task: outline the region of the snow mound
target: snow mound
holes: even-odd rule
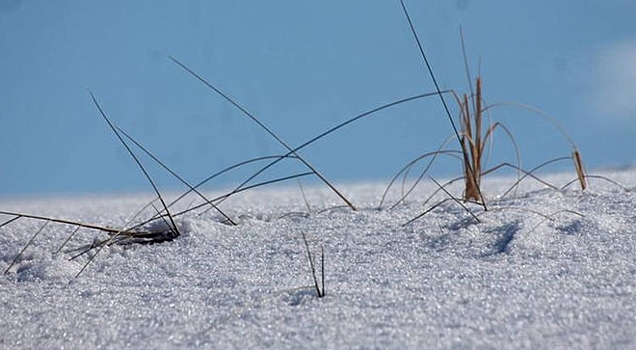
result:
[[[173,349],[178,348],[322,348],[498,348],[636,348],[636,192],[636,170],[603,173],[627,188],[599,179],[591,179],[591,188],[582,192],[573,186],[558,191],[533,182],[502,197],[515,178],[488,179],[483,185],[489,199],[487,211],[469,204],[474,216],[453,200],[442,203],[420,218],[410,221],[445,197],[440,193],[425,205],[425,201],[437,188],[433,185],[423,185],[395,208],[388,208],[400,198],[400,193],[390,193],[383,208],[378,208],[385,184],[359,184],[343,187],[345,194],[360,208],[356,212],[341,206],[336,196],[324,188],[305,188],[306,203],[296,188],[257,190],[237,196],[221,207],[239,224],[232,227],[214,211],[184,214],[175,220],[181,235],[172,241],[156,244],[113,244],[81,254],[89,246],[109,239],[109,234],[81,229],[64,245],[74,228],[68,225],[23,218],[0,227],[0,269],[10,271],[0,278],[0,348],[22,349],[39,348]],[[147,195],[122,198],[70,198],[0,202],[1,209],[79,221],[109,227],[121,227],[150,200]],[[319,267],[321,246],[325,252],[325,298],[317,298],[309,265],[303,234]],[[554,175],[547,178],[551,183],[567,184],[570,175]],[[143,226],[159,232],[167,227],[167,222]],[[43,228],[21,255],[22,248]],[[0,216],[0,224],[12,217]]]

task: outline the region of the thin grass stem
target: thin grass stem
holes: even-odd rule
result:
[[[31,238],[27,244],[25,245],[19,253],[13,260],[9,266],[4,272],[4,274],[8,274],[10,270],[21,257],[28,247],[29,246],[34,242],[36,238],[44,229],[50,222],[51,221],[46,221],[40,228]]]

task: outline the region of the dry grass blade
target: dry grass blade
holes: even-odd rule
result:
[[[284,159],[293,155],[297,157],[301,162],[305,162],[295,153],[336,131],[354,122],[372,115],[383,110],[412,101],[437,95],[450,93],[450,90],[441,90],[438,88],[436,92],[420,94],[391,102],[362,113],[339,124],[318,135],[298,146],[292,149],[285,145],[283,141],[280,139],[254,116],[237,103],[185,65],[173,57],[168,56],[172,61],[197,79],[220,95],[231,103],[256,123],[263,128],[288,149],[288,153],[273,161],[255,173],[239,185],[234,191],[230,193],[228,197],[240,190],[251,181],[266,170]],[[349,201],[341,197],[350,208],[351,206]],[[336,190],[332,186],[328,186],[333,190]],[[323,177],[322,181],[327,181]]]
[[[14,216],[15,218],[4,224],[7,224],[14,221],[20,218],[24,218],[44,221],[48,221],[56,223],[65,224],[96,230],[108,233],[114,233],[119,231],[118,229],[112,228],[75,221],[69,220],[29,214],[13,212],[8,211],[0,210],[0,214],[11,216]]]
[[[32,237],[29,241],[22,249],[19,253],[13,260],[11,264],[9,266],[4,272],[4,274],[8,274],[10,270],[20,258],[29,246],[33,243],[36,238],[44,229],[50,222],[51,221],[45,221],[43,225],[40,228]]]
[[[4,226],[8,225],[13,222],[18,220],[22,217],[21,216],[17,216],[15,217],[14,217],[8,220],[1,224],[0,223],[0,228],[4,227]]]
[[[445,155],[455,157],[457,153],[461,154],[461,151],[449,150],[445,149],[445,147],[454,137],[450,137],[440,145],[436,151],[426,153],[417,157],[400,170],[396,176],[403,172],[402,178],[401,193],[402,196],[398,202],[394,204],[391,208],[394,208],[410,194],[428,172],[439,155]],[[422,170],[417,180],[412,184],[408,190],[406,190],[406,184],[408,180],[408,176],[415,164],[419,161],[429,157],[433,157]],[[390,186],[394,180],[395,182],[395,177],[391,180]]]
[[[54,254],[55,255],[59,254],[61,251],[70,241],[81,228],[80,226],[77,226],[73,231],[62,244]]]
[[[634,188],[628,188],[623,185],[620,183],[612,179],[605,176],[597,175],[593,175],[585,174],[585,179],[598,179],[606,181],[618,187],[622,190],[627,192],[631,192],[634,191]],[[561,189],[565,189],[578,181],[580,183],[579,179],[578,178],[571,181],[564,185]]]
[[[89,91],[91,98],[101,115],[122,144],[138,166],[141,170],[153,188],[158,197],[161,202],[163,207],[169,218],[171,225],[171,230],[174,232],[175,236],[179,236],[180,233],[176,224],[162,196],[154,182],[142,164],[136,156],[132,151],[128,145],[123,139],[115,127],[109,119],[97,101],[93,93]]]
[[[223,169],[207,177],[195,185],[190,190],[186,191],[169,203],[167,207],[171,207],[196,189],[201,187],[213,179],[240,167],[259,161],[271,159],[277,159],[274,161],[279,161],[285,158],[297,158],[293,156],[262,156],[237,163]],[[235,190],[225,195],[209,200],[214,203],[218,201],[217,206],[224,200],[237,193],[243,190]],[[193,210],[195,210],[207,205],[207,202],[179,213],[173,214],[173,218]],[[139,225],[141,226],[149,222],[158,218],[158,215]]]
[[[433,177],[429,175],[429,179],[437,185],[438,189],[424,202],[424,206],[429,202],[432,197],[440,191],[444,192],[449,198],[444,199],[438,202],[431,207],[427,209],[413,218],[404,223],[403,226],[407,226],[421,218],[430,212],[444,203],[452,200],[458,204],[474,218],[477,223],[480,223],[481,221],[469,208],[456,197],[451,194],[445,187],[463,178],[458,178],[447,182],[443,185],[436,181]],[[481,203],[473,202],[475,204],[481,205]]]
[[[255,188],[271,184],[290,180],[312,175],[315,173],[312,172],[304,172],[283,177],[254,184],[219,196],[211,199],[212,203],[226,199],[235,194]],[[179,212],[173,214],[174,217],[177,217],[189,212],[200,209],[204,207],[209,207],[207,203],[202,203]],[[155,216],[151,219],[145,221],[132,227],[132,229],[138,228],[155,220],[166,214],[164,214]]]
[[[581,156],[573,140],[563,127],[551,116],[541,110],[531,106],[515,102],[502,102],[490,105],[484,108],[484,111],[497,107],[506,106],[518,107],[529,111],[543,118],[552,124],[563,136],[569,144],[572,150],[572,157],[580,186],[583,191],[587,188],[586,176]]]
[[[475,214],[463,203],[457,198],[447,191],[440,183],[436,181],[433,177],[429,176],[430,181],[431,180],[444,192],[454,201],[457,203],[466,211],[479,223],[481,222]]]
[[[433,96],[439,94],[436,92],[421,94],[405,98],[384,104],[380,106],[355,116],[325,131],[302,144],[286,154],[277,159],[274,160],[254,174],[237,187],[230,195],[240,190],[248,183],[266,170],[285,158],[290,156],[293,152],[298,151],[310,145],[336,131],[343,128],[348,125],[386,109],[409,102]],[[449,89],[439,92],[443,94],[452,92]]]
[[[235,225],[237,224],[227,215],[213,203],[208,199],[199,191],[188,182],[175,172],[171,169],[163,162],[154,155],[128,134],[124,130],[119,127],[116,127],[118,131],[122,133],[125,137],[131,141],[152,159],[167,171],[177,179],[188,187],[190,191],[194,192],[204,200],[208,204],[223,216],[230,224]]]
[[[415,217],[409,220],[402,225],[402,226],[406,226],[416,221],[444,203],[451,199],[446,199],[437,203],[428,209],[423,212],[419,214]]]
[[[538,223],[531,228],[528,233],[530,233],[534,232],[537,228],[543,224],[548,221],[552,221],[556,220],[554,218],[556,215],[565,213],[568,214],[572,214],[580,217],[584,217],[586,216],[582,214],[573,210],[566,209],[562,209],[549,214],[544,214],[534,211],[528,211],[543,217],[543,219]],[[525,208],[521,208],[521,210],[526,210]]]
[[[322,290],[322,294],[323,298],[326,294],[325,285],[325,261],[324,246],[321,245],[321,280]]]
[[[355,206],[339,191],[314,167],[302,157],[275,133],[251,113],[219,89],[210,83],[181,62],[169,55],[169,57],[172,61],[208,87],[229,102],[264,130],[292,154],[294,155],[322,181],[353,210],[356,210]]]
[[[405,192],[403,189],[401,196],[395,203],[390,206],[390,209],[393,209],[406,200],[406,199],[415,189],[432,166],[438,155],[458,156],[459,151],[437,149],[437,151],[429,152],[419,156],[411,161],[400,170],[391,180],[384,191],[380,202],[378,208],[381,209],[391,188],[400,176],[404,176],[402,182],[404,187],[410,169],[418,162],[427,158],[432,158],[426,165],[414,183]]]
[[[324,291],[324,250],[321,246],[321,252],[322,250],[321,256],[322,264],[321,270],[322,274],[321,278],[322,282],[322,290],[319,285],[316,273],[315,263],[312,255],[310,249],[305,233],[301,232],[307,253],[310,265],[312,276],[314,282],[314,286],[318,297],[321,298],[325,296]]]
[[[298,186],[301,193],[302,197],[307,209],[307,213],[310,214],[311,212],[311,207],[308,200],[301,182],[298,179]]]
[[[538,165],[529,171],[519,169],[524,172],[524,175],[517,180],[509,189],[499,197],[502,198],[512,191],[527,177],[531,177],[537,180],[551,188],[555,190],[559,189],[555,186],[550,184],[540,179],[533,174],[540,169],[554,163],[561,161],[569,160],[571,157],[558,157],[560,158],[555,158],[542,163]]]

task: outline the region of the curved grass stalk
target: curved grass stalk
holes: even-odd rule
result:
[[[579,183],[582,190],[587,189],[587,182],[585,181],[586,175],[581,155],[579,151],[571,137],[563,127],[552,116],[541,110],[532,106],[516,102],[501,102],[487,106],[486,109],[491,109],[497,107],[501,107],[505,106],[521,108],[531,112],[543,118],[552,124],[561,134],[567,141],[572,150],[572,158]]]
[[[591,175],[588,174],[584,175],[586,179],[592,178],[599,179],[606,181],[618,187],[622,190],[627,192],[631,192],[633,189],[628,188],[624,186],[618,182],[607,177],[599,175]],[[561,190],[565,190],[565,189],[580,180],[578,178],[568,182],[568,183],[561,187]]]
[[[280,158],[273,161],[255,173],[235,188],[235,190],[228,194],[228,197],[234,194],[247,184],[266,170],[288,156],[295,155],[297,156],[296,152],[340,129],[354,122],[374,114],[382,110],[390,108],[397,105],[416,100],[442,94],[449,93],[451,90],[441,90],[438,88],[436,92],[420,94],[395,101],[385,104],[351,118],[331,128],[309,140],[298,146],[292,149],[288,148],[288,152]],[[233,104],[249,117],[260,125],[256,118],[227,96],[189,68],[181,63],[173,57],[168,56],[171,60],[207,86],[212,89]],[[350,203],[347,203],[351,208]],[[298,157],[299,160],[303,161]]]
[[[219,89],[207,81],[188,67],[173,57],[172,56],[168,56],[172,61],[219,95],[229,102],[250,119],[253,121],[263,129],[292,154],[294,155],[323,182],[354,211],[356,210],[355,206],[339,191],[314,167],[302,157],[275,133],[251,113]]]
[[[210,199],[210,201],[215,202],[221,201],[226,199],[235,194],[255,188],[271,184],[285,181],[302,177],[312,175],[312,172],[305,172],[262,182],[245,187],[241,188],[240,190],[218,196],[214,198]],[[197,205],[193,206],[179,212],[173,214],[174,218],[180,216],[195,210],[197,210],[205,207],[209,205],[206,203],[202,203]],[[133,229],[139,228],[165,216],[166,214],[161,213],[156,215],[151,218],[140,223],[134,226]],[[198,214],[199,216],[207,211],[204,211]]]
[[[436,92],[415,95],[388,103],[359,114],[321,133],[293,149],[293,151],[298,151],[335,132],[343,128],[348,125],[372,115],[383,110],[405,103],[433,96],[437,94]],[[222,196],[225,199],[237,193],[244,191],[247,184],[271,167],[286,158],[298,158],[289,152],[280,156],[272,156],[262,157],[252,160],[274,159],[269,163],[260,169],[240,184],[232,191]],[[243,162],[225,169],[207,178],[193,187],[198,188],[203,184],[220,174],[252,161]],[[169,206],[189,193],[187,192],[174,201]],[[451,92],[449,90],[443,90],[442,94]],[[253,188],[257,186],[250,186],[247,188]],[[184,212],[175,214],[179,215]]]
[[[162,196],[154,182],[140,161],[137,157],[132,151],[113,124],[107,116],[99,104],[94,95],[90,90],[89,92],[93,102],[97,108],[103,118],[106,122],[130,155],[141,170],[146,178],[149,182],[153,188],[159,199],[163,207],[166,212],[172,226],[171,230],[174,230],[174,234],[179,237],[180,233],[168,208]]]
[[[534,213],[544,217],[544,219],[543,219],[529,230],[528,233],[530,233],[534,232],[537,228],[545,223],[545,222],[550,221],[554,221],[554,216],[564,213],[568,213],[576,215],[580,217],[584,217],[586,216],[582,214],[572,210],[567,209],[563,209],[552,213],[548,215],[543,215],[536,212],[534,212]],[[523,241],[523,237],[521,240]]]
[[[208,199],[199,191],[188,182],[175,172],[138,142],[134,139],[122,129],[120,127],[116,127],[121,133],[138,147],[152,159],[158,164],[181,182],[187,186],[189,190],[194,192],[198,195],[208,204],[223,216],[227,221],[233,225],[237,224],[227,215],[213,203]],[[169,207],[167,205],[166,209]]]
[[[415,188],[419,183],[423,177],[428,171],[432,166],[433,162],[437,159],[437,154],[452,154],[458,151],[448,150],[448,151],[443,148],[453,139],[450,136],[445,142],[441,144],[437,150],[439,153],[431,156],[432,158],[427,165],[420,174],[418,178],[411,186],[407,191],[406,188],[406,183],[409,175],[414,164],[406,167],[402,177],[402,198],[405,199]],[[397,205],[395,204],[390,208],[393,208]]]
[[[393,176],[383,194],[380,202],[377,208],[381,209],[390,189],[400,176],[404,174],[405,179],[408,171],[421,160],[431,157],[433,158],[428,163],[415,182],[406,192],[402,191],[403,192],[400,198],[389,208],[392,209],[404,201],[408,195],[412,192],[419,183],[423,177],[428,171],[436,159],[438,155],[452,155],[459,152],[458,151],[437,149],[437,151],[429,152],[419,156],[407,163],[397,174]]]
[[[503,163],[484,171],[482,175],[486,175],[496,171],[504,167],[509,167],[524,173],[524,175],[515,182],[504,194],[498,197],[502,198],[518,186],[525,178],[529,177],[557,191],[560,189],[557,187],[541,179],[532,173],[537,171],[541,168],[555,162],[569,158],[567,157],[561,157],[563,158],[556,159],[543,163],[529,171],[519,168],[516,165],[508,163]],[[465,179],[462,177],[458,177],[448,181],[442,185],[438,185],[438,189],[433,192],[421,205],[425,206],[442,190],[456,182]],[[430,211],[430,209],[418,216],[418,218]],[[440,204],[438,203],[433,206],[433,208],[437,207]]]
[[[180,201],[195,190],[201,187],[213,179],[239,167],[263,160],[286,158],[283,156],[263,156],[261,157],[253,158],[234,164],[219,171],[207,177],[194,185],[192,189],[187,190],[168,204],[168,207],[171,207]],[[199,209],[208,204],[207,201],[204,203],[172,215],[177,217],[193,210]],[[161,210],[160,213],[152,217],[138,226],[138,228],[158,218],[165,213]],[[218,206],[222,200],[229,198],[230,194],[208,200],[211,202],[219,201],[220,202],[215,204]],[[296,158],[293,156],[287,156],[290,158]],[[256,186],[251,186],[250,188],[258,187]],[[267,183],[262,183],[259,185],[263,185]],[[240,192],[240,191],[231,194],[233,194]]]
[[[540,169],[548,165],[561,161],[570,159],[570,157],[558,157],[560,158],[555,158],[542,163],[538,165],[529,171],[524,171],[524,175],[513,184],[510,189],[505,192],[499,197],[502,198],[506,196],[506,195],[522,181],[527,177],[534,173]],[[549,186],[553,189],[557,190],[559,189],[554,186]],[[541,181],[542,183],[547,184],[547,182]],[[538,179],[534,176],[531,176],[536,179]]]

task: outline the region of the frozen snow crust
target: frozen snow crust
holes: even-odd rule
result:
[[[73,229],[49,223],[8,274],[0,276],[0,349],[164,349],[301,348],[332,349],[355,348],[410,349],[444,348],[465,349],[563,349],[636,348],[636,194],[599,179],[591,179],[591,188],[582,192],[573,185],[560,193],[530,180],[516,193],[497,199],[515,179],[490,177],[484,185],[485,195],[490,198],[490,210],[475,220],[455,202],[448,201],[410,225],[403,224],[423,211],[422,202],[437,188],[431,184],[423,186],[395,209],[376,209],[386,184],[360,184],[339,186],[360,209],[354,212],[341,206],[336,196],[324,188],[306,188],[310,213],[296,187],[257,190],[235,196],[221,207],[240,223],[237,227],[223,224],[217,213],[188,214],[177,219],[183,235],[172,242],[152,245],[111,246],[103,250],[78,278],[73,277],[89,259],[89,254],[70,261],[73,252],[54,254]],[[118,227],[151,198],[147,195],[0,201],[0,209],[52,216]],[[0,228],[0,270],[5,270],[43,222],[22,219]],[[313,254],[319,255],[321,243],[325,248],[326,297],[317,299],[301,232],[307,235]],[[636,186],[636,170],[602,173],[629,188]],[[82,229],[69,245],[76,248],[104,235]],[[572,179],[572,174],[543,177],[554,183],[564,184]],[[0,224],[10,218],[0,215]]]

